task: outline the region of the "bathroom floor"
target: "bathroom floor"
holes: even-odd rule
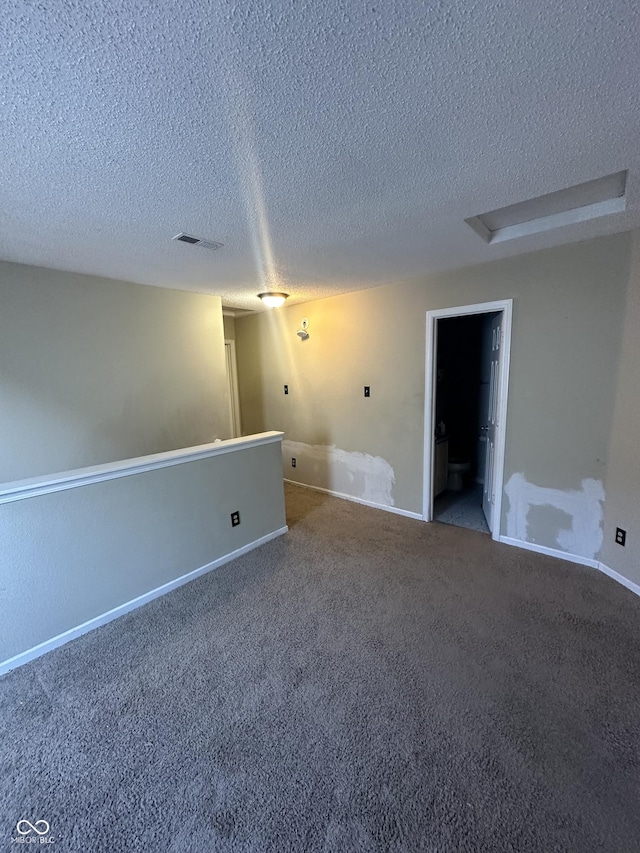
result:
[[[482,484],[475,483],[459,492],[449,490],[445,491],[435,498],[433,518],[437,521],[486,533],[490,533],[482,508],[482,502],[483,488]]]

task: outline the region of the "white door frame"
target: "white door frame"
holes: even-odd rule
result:
[[[426,347],[423,488],[423,521],[433,521],[434,436],[435,426],[437,347],[437,320],[444,318],[459,317],[476,314],[503,312],[503,346],[501,352],[496,419],[495,458],[493,485],[494,502],[492,539],[499,540],[500,534],[502,495],[503,490],[506,425],[510,356],[513,299],[496,301],[429,311],[426,315]]]
[[[227,374],[229,385],[230,423],[232,437],[239,437],[242,435],[241,428],[241,418],[239,402],[239,391],[235,342],[233,339],[225,339],[225,356],[227,352],[226,348],[229,347],[228,353],[229,357],[227,364],[230,370]]]

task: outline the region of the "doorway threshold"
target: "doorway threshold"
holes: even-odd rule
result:
[[[482,508],[483,489],[482,484],[476,483],[460,491],[447,490],[434,499],[433,520],[436,521],[485,533],[490,533]]]

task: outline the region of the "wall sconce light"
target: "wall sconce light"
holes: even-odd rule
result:
[[[288,294],[281,292],[265,292],[257,294],[264,304],[271,308],[276,308],[281,306],[288,297]]]
[[[305,340],[309,338],[308,330],[309,322],[307,318],[303,318],[300,329],[295,333],[302,339],[300,340]]]

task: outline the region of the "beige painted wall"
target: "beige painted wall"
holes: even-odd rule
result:
[[[225,340],[235,340],[235,318],[230,316],[223,315],[224,335]]]
[[[392,505],[421,514],[422,502],[425,322],[427,310],[508,298],[514,299],[513,338],[505,472],[505,481],[520,473],[531,487],[569,493],[580,506],[585,482],[604,483],[630,262],[631,235],[625,233],[429,277],[289,307],[235,320],[243,423],[246,432],[281,428],[289,441],[325,446],[382,459],[393,469]],[[559,507],[532,508],[524,521],[524,540],[568,552],[562,536],[572,521]],[[287,463],[284,476],[327,487],[327,474],[318,463],[292,470]],[[304,316],[310,320],[310,339],[303,342],[294,334]],[[500,531],[506,535],[510,504],[505,495]],[[361,479],[355,472],[352,494],[360,498]],[[363,398],[363,385],[371,385],[371,399]],[[289,384],[289,396],[283,394],[283,383]]]
[[[241,448],[222,454],[53,493],[44,494],[0,505],[0,537],[3,553],[3,570],[0,594],[0,664],[35,647],[206,566],[285,528],[280,442],[277,438],[260,445]],[[241,525],[231,527],[230,512],[240,511]]]
[[[640,585],[640,449],[638,444],[640,439],[640,232],[635,232],[631,270],[628,287],[620,368],[618,375],[606,481],[606,501],[603,548],[601,558],[604,564]],[[617,526],[627,531],[626,546],[615,544],[615,532]]]
[[[199,444],[229,437],[229,411],[220,298],[175,291],[9,263],[0,264],[0,483]]]

